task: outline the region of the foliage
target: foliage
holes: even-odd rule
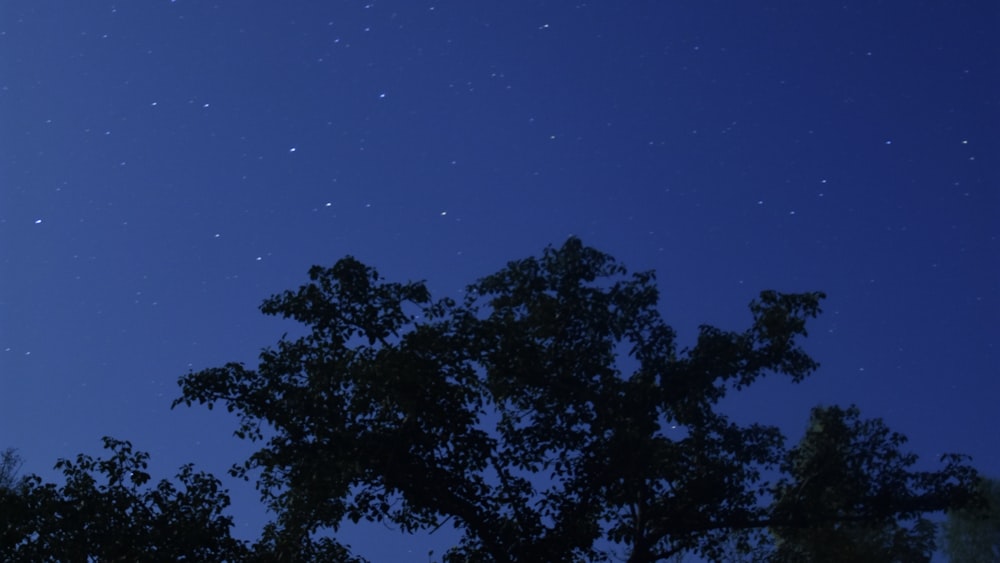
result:
[[[541,257],[520,260],[468,287],[464,301],[433,300],[424,284],[385,282],[373,269],[348,256],[330,268],[312,267],[308,285],[267,298],[260,310],[306,325],[308,333],[262,351],[256,371],[236,362],[182,376],[180,404],[223,404],[240,418],[236,436],[262,443],[259,449],[233,472],[245,478],[259,469],[261,495],[278,516],[274,534],[302,538],[351,520],[389,521],[406,531],[433,529],[450,522],[465,534],[444,560],[519,561],[601,560],[611,556],[597,547],[602,538],[626,550],[630,561],[655,561],[686,551],[718,560],[733,543],[744,553],[751,549],[746,531],[791,522],[803,509],[790,493],[774,511],[766,503],[773,491],[761,476],[784,460],[783,438],[776,427],[735,424],[715,407],[729,391],[744,388],[767,374],[783,374],[797,383],[818,366],[798,345],[808,319],[818,315],[822,293],[785,294],[766,290],[750,306],[753,324],[738,333],[702,325],[695,346],[678,351],[674,331],[661,320],[653,273],[630,273],[612,258],[570,238],[560,249],[548,248]],[[941,509],[951,503],[952,481],[964,475],[951,464],[944,472],[911,479],[904,472],[886,482],[895,487],[861,499],[858,518]],[[870,444],[876,457],[891,454],[898,444]]]
[[[231,518],[220,513],[229,503],[228,496],[214,477],[194,471],[190,465],[183,466],[177,476],[180,488],[165,479],[150,487],[147,467],[148,453],[133,452],[130,442],[104,438],[104,446],[111,454],[103,460],[80,454],[75,461],[63,459],[55,465],[65,476],[65,485],[44,484],[38,476],[28,476],[21,488],[0,490],[0,561],[175,561],[180,560],[221,561],[237,559],[244,554],[243,545],[230,537]]]
[[[806,435],[788,454],[782,468],[787,475],[775,488],[774,527],[777,543],[776,561],[809,561],[906,562],[929,561],[934,550],[935,527],[921,514],[957,505],[968,498],[968,487],[975,479],[975,473],[963,464],[959,456],[944,455],[945,469],[937,472],[910,471],[917,460],[916,455],[899,451],[906,440],[902,435],[890,431],[880,419],[861,420],[858,408],[818,407],[813,409]]]
[[[329,537],[317,537],[302,531],[280,527],[270,522],[265,528],[261,537],[246,554],[244,559],[245,563],[294,563],[308,561],[321,561],[325,563],[365,563],[366,560],[351,555],[349,548]]]
[[[1000,560],[1000,479],[981,478],[977,485],[982,503],[950,511],[942,531],[946,551],[950,561],[968,563],[991,563]]]

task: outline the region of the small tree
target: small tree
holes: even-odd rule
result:
[[[1000,479],[981,478],[978,483],[977,490],[980,495],[981,503],[950,511],[943,527],[944,550],[950,561],[966,563],[993,563],[1000,560]]]
[[[103,460],[80,454],[75,461],[61,459],[55,466],[66,476],[64,485],[45,484],[35,475],[27,477],[22,488],[0,490],[0,561],[175,561],[179,560],[230,561],[244,557],[246,553],[241,543],[230,537],[231,519],[221,513],[229,503],[229,497],[215,477],[194,471],[191,465],[183,466],[177,476],[180,488],[165,479],[153,487],[147,486],[151,476],[146,472],[148,453],[133,452],[130,442],[104,438],[104,446],[111,454]]]
[[[788,454],[782,468],[788,475],[775,488],[774,518],[779,525],[772,528],[777,540],[776,561],[906,563],[929,561],[934,550],[935,526],[922,514],[961,504],[969,495],[968,484],[975,481],[975,472],[962,464],[959,456],[944,456],[945,470],[937,472],[916,472],[909,470],[917,461],[916,455],[899,451],[906,440],[904,436],[890,431],[880,419],[861,420],[858,408],[816,407],[812,412],[806,435]]]
[[[23,462],[16,450],[12,448],[8,448],[0,454],[0,491],[12,489],[16,488],[23,483],[23,479],[18,479],[18,473],[23,465]]]

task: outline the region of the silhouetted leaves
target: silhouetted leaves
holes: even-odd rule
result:
[[[392,283],[350,256],[330,268],[312,267],[308,284],[265,300],[262,312],[301,321],[307,331],[262,352],[256,370],[236,363],[191,373],[181,379],[182,395],[173,404],[223,404],[241,418],[235,435],[263,443],[234,473],[246,478],[260,469],[259,488],[278,518],[265,542],[280,552],[282,540],[300,546],[317,531],[363,520],[391,522],[405,531],[430,530],[451,522],[465,533],[459,545],[443,556],[446,561],[571,561],[606,559],[608,541],[627,552],[630,561],[655,561],[689,550],[717,560],[729,545],[748,553],[753,531],[781,525],[783,539],[792,537],[787,530],[836,520],[886,522],[944,508],[959,500],[972,471],[954,460],[940,473],[908,473],[911,458],[898,454],[899,438],[874,426],[858,426],[849,412],[842,433],[811,440],[787,456],[777,428],[733,423],[716,406],[723,397],[770,374],[784,374],[797,383],[818,366],[799,346],[809,319],[819,314],[823,293],[786,294],[765,290],[750,306],[753,324],[742,332],[702,326],[695,346],[678,351],[673,330],[661,320],[653,272],[630,273],[612,258],[571,238],[560,248],[514,262],[468,287],[464,301],[433,300],[423,283]],[[810,448],[825,448],[829,438],[841,444],[816,478],[809,478]],[[821,501],[829,488],[846,487],[850,511],[825,512]],[[780,469],[790,476],[775,490],[762,476]],[[877,489],[863,489],[866,474]],[[796,491],[803,474],[809,487]],[[777,490],[779,504],[768,505]]]
[[[214,477],[193,470],[190,465],[183,466],[176,477],[180,487],[165,479],[150,488],[146,453],[133,451],[129,442],[104,437],[104,446],[111,454],[104,459],[81,455],[74,460],[60,460],[55,466],[66,476],[63,486],[44,483],[38,476],[29,476],[21,488],[0,490],[0,559],[7,561],[175,561],[179,560],[218,561],[241,559],[246,553],[243,545],[230,537],[231,518],[221,513],[229,504],[229,497]]]
[[[948,554],[950,561],[968,563],[992,563],[1000,560],[1000,481],[982,477],[978,482],[976,488],[979,498],[968,506],[949,511],[948,518],[943,527],[944,551]]]
[[[934,548],[935,526],[922,517],[922,513],[961,506],[971,498],[970,486],[975,482],[976,474],[957,456],[945,456],[946,467],[938,472],[912,471],[917,455],[899,451],[906,441],[903,436],[888,429],[880,419],[862,420],[858,408],[818,407],[813,409],[806,435],[787,455],[782,468],[788,476],[775,487],[774,530],[778,539],[776,561],[840,561],[901,562],[929,561]]]

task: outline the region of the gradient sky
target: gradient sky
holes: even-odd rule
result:
[[[751,320],[746,305],[761,289],[828,292],[824,315],[813,323],[806,347],[823,366],[802,385],[771,379],[726,404],[737,420],[780,424],[792,440],[801,435],[813,404],[853,404],[905,434],[927,468],[944,452],[969,453],[983,473],[1000,477],[1000,240],[997,158],[1000,153],[1000,5],[992,1],[850,1],[845,2],[354,0],[303,1],[193,0],[96,1],[0,0],[0,448],[17,447],[26,461],[24,470],[52,478],[56,458],[100,453],[100,436],[115,435],[152,454],[153,476],[166,477],[187,461],[220,476],[251,449],[231,436],[233,419],[201,408],[169,410],[181,374],[235,360],[250,362],[291,327],[256,311],[263,298],[305,282],[307,268],[352,254],[393,280],[426,279],[435,297],[458,296],[465,284],[575,234],[636,270],[656,269],[666,318],[689,343],[701,323],[742,330]],[[372,525],[345,536],[361,555],[397,561],[442,544],[446,537],[412,538]],[[229,481],[239,537],[253,537],[265,518],[251,486]]]

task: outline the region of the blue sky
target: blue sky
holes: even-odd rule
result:
[[[305,282],[307,268],[353,254],[393,280],[426,279],[435,296],[458,296],[466,283],[575,234],[636,270],[656,269],[666,318],[689,342],[701,322],[738,330],[750,322],[746,304],[762,289],[827,292],[825,314],[814,323],[806,346],[823,367],[802,385],[770,380],[727,404],[737,418],[780,424],[792,438],[800,435],[813,404],[855,404],[906,435],[928,466],[943,452],[967,452],[983,472],[1000,477],[997,425],[1000,259],[997,157],[999,49],[995,37],[1000,11],[993,2],[722,2],[200,1],[84,2],[7,0],[0,4],[0,447],[18,447],[29,471],[50,476],[55,459],[98,450],[101,435],[114,435],[151,452],[154,472],[166,476],[188,461],[220,475],[250,450],[230,435],[234,425],[224,414],[170,407],[181,374],[233,360],[251,361],[290,327],[256,311],[262,298]],[[386,561],[425,544],[386,531],[365,529],[350,539],[361,552]],[[264,519],[251,487],[231,482],[239,534],[251,537]]]

